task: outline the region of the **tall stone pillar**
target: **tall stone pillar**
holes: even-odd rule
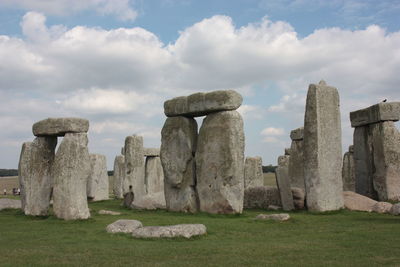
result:
[[[342,175],[343,185],[343,191],[350,191],[355,192],[355,180],[354,159],[354,150],[352,144],[349,148],[349,151],[344,154],[343,161]]]
[[[125,171],[124,190],[124,194],[128,192],[131,185],[132,187],[135,199],[139,199],[146,194],[145,189],[145,184],[144,179],[145,173],[144,167],[145,167],[143,147],[143,137],[134,135],[135,136],[127,136],[125,140]]]
[[[210,114],[205,118],[199,133],[198,144],[196,154],[197,189],[199,196],[200,206],[200,210],[210,213],[241,213],[243,209],[244,185],[244,140],[243,121],[241,115],[236,111],[224,111]]]
[[[263,172],[262,167],[262,161],[261,157],[256,156],[258,157],[246,157],[245,161],[244,170],[244,185],[245,189],[252,187],[263,186],[264,184]]]
[[[318,85],[312,84],[309,87],[307,96],[304,127],[304,171],[307,202],[308,209],[312,211],[324,211],[337,210],[343,208],[342,181],[342,177],[341,173],[342,167],[341,128],[339,95],[337,89],[328,85],[322,80]]]
[[[114,197],[118,199],[123,199],[123,197],[124,189],[123,191],[125,172],[125,156],[121,155],[119,155],[115,157],[114,164],[114,174],[113,187]]]
[[[57,137],[36,137],[33,142],[27,142],[23,144],[19,164],[19,180],[21,188],[21,204],[25,215],[42,216],[48,215],[48,208],[49,208],[53,182],[51,174],[51,165],[53,164],[55,153],[55,149],[57,142]]]
[[[303,143],[304,135],[304,131],[303,127],[291,131],[290,137],[292,141],[290,150],[291,150],[289,165],[289,174],[290,182],[291,186],[300,188],[305,190],[304,171],[304,162],[303,153],[304,141]]]
[[[164,173],[164,188],[167,210],[174,211],[189,212],[193,213],[198,211],[198,200],[196,190],[195,161],[194,157],[197,144],[197,123],[194,119],[181,116],[167,118],[161,132],[161,142],[160,157]]]
[[[291,189],[290,179],[288,174],[289,172],[289,166],[291,158],[291,156],[287,155],[283,155],[285,156],[280,156],[278,159],[278,165],[275,171],[277,185],[279,190],[281,202],[283,210],[289,211],[295,209],[294,205],[293,196]]]
[[[88,179],[87,186],[87,197],[93,201],[105,200],[109,199],[109,180],[108,176],[106,158],[104,155],[96,154],[90,154],[90,159],[91,171]]]

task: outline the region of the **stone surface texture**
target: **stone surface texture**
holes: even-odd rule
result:
[[[282,206],[279,191],[277,187],[266,186],[257,187],[249,188],[245,190],[244,199],[244,209],[269,209],[270,205],[280,207]],[[294,187],[292,189],[292,193],[294,200],[294,204],[296,209],[304,209],[305,205],[305,194],[303,189]]]
[[[152,157],[148,156],[146,159],[145,164],[145,175],[146,193],[149,194],[158,193],[162,192],[163,195],[164,193],[164,174],[160,158],[158,157]]]
[[[0,198],[0,211],[4,209],[18,209],[22,208],[21,201],[21,200],[12,199],[4,198]]]
[[[105,155],[95,154],[90,154],[90,162],[91,170],[90,174],[88,178],[87,187],[87,197],[93,201],[105,200],[109,199],[109,180],[107,170],[107,164]]]
[[[398,216],[399,214],[400,216],[400,203],[397,203],[393,205],[390,211],[390,214]]]
[[[245,189],[250,187],[263,186],[264,184],[263,172],[262,167],[262,158],[257,156],[258,157],[246,157],[245,161],[244,172],[244,185]]]
[[[28,142],[23,144],[18,169],[19,177],[19,181],[21,189],[21,198],[22,208],[25,214],[25,215],[40,216],[44,216],[48,215],[48,207],[49,209],[53,181],[51,171],[51,166],[53,163],[55,155],[55,149],[57,142],[57,137],[36,137],[33,142]]]
[[[127,136],[125,140],[125,174],[123,190],[124,194],[129,192],[129,187],[132,186],[133,192],[136,199],[141,197],[146,194],[145,185],[145,163],[143,147],[143,136],[132,135],[134,136]]]
[[[122,213],[113,211],[105,210],[100,210],[99,209],[98,214],[105,215],[122,215],[120,214]]]
[[[307,206],[310,211],[324,211],[337,210],[343,207],[342,182],[342,177],[341,173],[342,167],[342,154],[341,131],[340,109],[338,89],[327,85],[322,80],[318,85],[312,84],[309,86],[306,103],[305,121],[304,128],[304,171],[307,200]]]
[[[300,128],[295,129],[291,131],[290,136],[290,137],[292,141],[297,140],[303,140],[304,138],[304,127],[300,127]]]
[[[198,203],[197,194],[195,188],[196,183],[195,170],[195,162],[194,155],[196,150],[197,140],[197,123],[193,118],[180,117],[175,117],[167,118],[163,127],[161,134],[161,142],[160,157],[164,174],[164,188],[166,204],[166,208],[171,211],[192,212],[198,212]]]
[[[290,158],[289,154],[284,156],[280,156],[278,159],[278,165],[275,171],[276,180],[280,195],[281,200],[282,208],[287,211],[294,210],[294,204],[289,175],[289,164]]]
[[[393,204],[392,204],[388,202],[378,202],[372,207],[372,211],[375,212],[383,214],[384,213],[390,213],[391,207],[392,209]]]
[[[359,110],[350,112],[351,127],[357,127],[371,124],[384,121],[396,121],[400,120],[400,102],[383,102],[376,104],[364,109]]]
[[[342,175],[343,187],[343,191],[351,191],[355,192],[355,178],[354,159],[354,155],[352,151],[351,153],[349,148],[349,151],[344,154],[343,160]]]
[[[145,210],[166,209],[166,204],[164,192],[160,192],[156,193],[148,194],[138,199],[135,199],[130,206],[130,208],[135,209]]]
[[[178,224],[180,225],[162,226],[149,226],[135,229],[132,233],[132,236],[136,238],[172,238],[179,237],[190,238],[194,236],[205,235],[207,232],[206,226],[202,224]]]
[[[282,221],[286,221],[290,219],[290,215],[286,213],[282,213],[280,214],[261,214],[257,215],[255,219],[258,220],[267,220]]]
[[[56,153],[54,163],[52,167],[52,174],[54,179],[53,198],[53,208],[55,215],[59,218],[67,220],[82,219],[86,219],[90,217],[87,201],[87,193],[86,191],[87,181],[90,174],[90,161],[88,149],[88,139],[86,133],[66,133]]]
[[[88,132],[89,126],[89,121],[85,119],[79,118],[48,118],[35,123],[32,128],[34,136],[63,136],[67,133],[84,133]]]
[[[191,117],[208,115],[208,114],[221,111],[235,110],[241,106],[243,100],[240,94],[233,90],[222,90],[220,91],[214,91],[206,93],[196,93],[188,96],[184,96],[175,98],[168,100],[164,103],[164,111],[165,115],[169,117],[176,116],[189,116]]]
[[[114,197],[118,199],[123,199],[124,188],[125,166],[125,156],[121,155],[119,155],[115,157],[114,164],[113,187],[113,189]]]
[[[106,231],[109,233],[131,233],[135,230],[144,226],[142,224],[141,222],[137,220],[133,220],[121,219],[122,220],[118,220],[111,224],[110,224],[106,227]]]
[[[303,154],[304,144],[303,139],[300,139],[296,140],[292,140],[291,147],[291,153],[289,163],[288,176],[289,174],[290,182],[291,186],[296,187],[303,188],[301,189],[305,190],[304,171],[304,161]]]
[[[145,157],[149,157],[147,156],[154,157],[159,157],[160,155],[160,149],[158,148],[144,148],[143,152]]]
[[[372,199],[362,195],[356,193],[351,191],[344,191],[343,193],[344,201],[344,205],[346,209],[357,211],[365,211],[370,212],[373,210],[374,204],[375,206],[378,202]]]
[[[200,210],[209,213],[219,213],[226,214],[241,213],[243,208],[244,184],[244,149],[245,143],[242,116],[236,111],[224,111],[211,114],[204,119],[199,134],[196,155],[196,164],[197,190],[199,198]]]

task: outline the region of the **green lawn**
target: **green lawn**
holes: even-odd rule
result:
[[[254,266],[277,265],[308,266],[312,265],[361,266],[400,265],[400,216],[344,211],[327,214],[313,214],[305,212],[291,213],[292,219],[286,222],[253,221],[253,217],[260,213],[272,213],[263,211],[247,211],[239,216],[231,216],[200,214],[193,215],[160,211],[134,211],[122,208],[116,200],[89,204],[93,217],[86,221],[61,221],[52,216],[45,218],[34,218],[25,216],[18,210],[0,211],[0,265],[12,266],[31,265],[77,265],[116,266],[120,265],[143,266]],[[204,223],[208,230],[208,235],[188,240],[181,239],[165,240],[138,240],[124,234],[111,235],[105,232],[105,227],[114,221],[122,218],[139,220],[145,225],[164,225],[184,223]],[[101,209],[105,209],[124,212],[121,216],[99,215],[95,212]]]

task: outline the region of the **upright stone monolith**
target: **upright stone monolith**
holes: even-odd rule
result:
[[[161,162],[159,157],[148,156],[146,159],[145,170],[145,178],[146,190],[147,194],[152,194],[162,192],[164,193],[164,176],[162,167]]]
[[[86,219],[90,217],[87,201],[87,192],[86,190],[88,178],[91,170],[90,163],[90,159],[87,145],[88,145],[87,133],[66,133],[56,153],[54,163],[52,167],[52,173],[54,178],[53,201],[53,209],[56,216],[65,220]]]
[[[23,144],[20,158],[18,175],[19,173],[19,180],[21,188],[21,201],[23,212],[24,210],[25,215],[42,216],[48,215],[48,208],[49,208],[53,182],[51,174],[51,165],[53,164],[55,153],[54,151],[57,143],[57,137],[36,137],[33,142],[28,142]]]
[[[199,195],[200,210],[210,213],[221,213],[225,214],[232,213],[241,213],[243,208],[244,186],[244,142],[243,121],[241,115],[236,111],[223,111],[208,115],[204,120],[200,130],[196,155],[197,190]]]
[[[322,80],[318,85],[312,84],[309,87],[307,96],[304,129],[304,171],[307,202],[308,209],[312,211],[324,211],[337,210],[343,208],[342,181],[342,177],[341,173],[342,167],[341,129],[339,95],[337,89],[328,85]]]
[[[118,199],[123,199],[124,192],[123,188],[124,184],[125,170],[125,157],[122,155],[118,155],[117,157],[116,155],[114,162],[113,189],[114,197]]]
[[[291,131],[290,136],[292,140],[291,147],[291,151],[289,165],[289,173],[290,183],[292,187],[297,187],[305,190],[304,171],[304,165],[303,150],[304,144],[303,139],[304,135],[304,131],[303,127]]]
[[[291,159],[291,156],[287,155],[283,155],[285,156],[280,156],[278,159],[278,165],[275,171],[277,185],[278,187],[282,205],[283,210],[289,211],[295,209],[294,204],[289,175],[289,163]]]
[[[261,157],[256,156],[258,157],[246,157],[245,161],[244,174],[244,185],[245,189],[252,187],[264,186],[264,181],[262,167],[262,161]]]
[[[144,180],[145,172],[145,165],[143,147],[143,137],[134,135],[132,136],[127,136],[125,140],[125,173],[124,190],[124,194],[129,192],[129,187],[132,186],[133,192],[136,200],[145,195],[145,184]]]
[[[194,157],[197,144],[197,122],[192,118],[180,116],[176,117],[171,117],[166,120],[161,133],[161,142],[160,157],[164,174],[164,190],[167,210],[174,211],[189,212],[193,213],[198,211],[198,200],[196,190],[195,161]]]
[[[90,154],[90,158],[91,172],[88,179],[87,186],[87,196],[89,200],[96,201],[105,200],[109,199],[109,180],[108,178],[106,158],[104,155],[96,154]]]
[[[355,178],[354,165],[353,146],[349,146],[349,151],[344,154],[343,159],[342,177],[343,183],[343,191],[350,191],[355,192]]]

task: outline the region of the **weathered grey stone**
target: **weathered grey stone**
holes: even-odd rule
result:
[[[139,199],[135,199],[130,206],[132,209],[149,210],[162,209],[166,209],[166,204],[164,192],[156,192],[158,193],[154,193],[148,194]]]
[[[243,208],[244,184],[244,147],[245,143],[242,116],[236,111],[224,111],[208,115],[204,120],[201,128],[199,134],[196,156],[197,191],[199,196],[200,210],[210,213],[220,213],[224,214],[233,213],[241,213]]]
[[[343,160],[342,175],[343,187],[343,191],[351,191],[355,192],[355,176],[354,161],[354,157],[353,152],[350,152],[350,148],[349,147],[349,151],[344,154]]]
[[[291,149],[289,148],[285,148],[285,154],[286,156],[290,156],[291,154]]]
[[[191,118],[181,117],[172,117],[166,119],[161,133],[162,137],[161,142],[160,157],[164,173],[164,188],[166,204],[167,209],[171,211],[194,212],[198,212],[198,202],[195,187],[196,183],[195,172],[195,165],[194,154],[196,150],[197,138],[197,124],[195,120]]]
[[[135,199],[134,193],[133,192],[131,187],[130,190],[130,191],[124,194],[124,196],[122,206],[128,208],[130,208]]]
[[[270,210],[279,210],[283,208],[281,206],[269,205],[267,209]]]
[[[341,172],[342,168],[341,127],[339,97],[337,89],[327,85],[322,80],[318,85],[312,84],[309,87],[307,96],[305,117],[304,134],[304,171],[308,209],[312,211],[322,211],[337,210],[343,207],[342,182]]]
[[[87,183],[87,196],[90,200],[95,201],[105,200],[109,199],[109,180],[108,176],[106,158],[104,155],[96,154],[90,154],[90,161],[91,171]]]
[[[376,104],[364,109],[359,110],[350,112],[351,127],[357,127],[371,124],[384,121],[396,121],[400,120],[400,102],[383,102]]]
[[[124,184],[125,170],[125,158],[123,155],[119,155],[115,157],[114,164],[114,172],[113,189],[114,197],[120,199],[122,199],[124,194],[124,190],[123,188]]]
[[[148,156],[146,159],[145,168],[145,175],[146,193],[149,194],[157,193],[162,192],[164,195],[164,175],[162,167],[160,158],[158,157],[152,157]]]
[[[392,209],[393,204],[392,204],[388,202],[378,202],[372,207],[372,211],[375,212],[383,214],[384,213],[390,213],[391,207]]]
[[[262,167],[262,161],[261,157],[256,156],[258,157],[246,157],[245,161],[244,172],[244,185],[245,189],[250,187],[263,186],[264,184],[263,172]]]
[[[110,224],[106,227],[106,231],[109,233],[131,233],[135,230],[144,226],[142,224],[141,222],[137,220],[133,220],[121,219],[122,220],[118,220],[111,224]]]
[[[144,148],[144,156],[147,157],[159,157],[160,155],[160,149],[158,148]]]
[[[303,140],[304,136],[304,128],[302,127],[295,129],[291,131],[290,136],[291,140]]]
[[[26,215],[40,216],[44,216],[48,215],[48,210],[50,203],[52,188],[52,184],[51,165],[53,164],[55,153],[55,149],[57,142],[57,137],[36,137],[33,142],[28,142],[23,144],[19,163],[19,181],[21,188],[21,195],[22,209]]]
[[[165,115],[169,117],[178,116],[189,116],[191,117],[208,115],[208,114],[221,111],[235,110],[241,106],[242,102],[242,96],[235,91],[231,90],[222,90],[220,91],[216,91],[205,93],[196,93],[186,97],[179,97],[168,100],[164,103],[164,111]]]
[[[122,215],[120,214],[122,213],[113,211],[105,210],[100,210],[99,209],[98,214],[105,215]]]
[[[280,214],[261,214],[257,215],[255,219],[258,220],[267,220],[282,221],[286,221],[290,219],[290,215],[286,213],[282,213]]]
[[[284,156],[280,156],[278,159],[278,165],[275,171],[276,180],[279,191],[283,210],[289,211],[290,210],[294,210],[294,204],[293,197],[291,189],[290,180],[288,173],[288,171],[290,158],[289,154]]]
[[[89,121],[85,119],[79,118],[48,118],[35,123],[32,128],[34,136],[63,136],[67,133],[84,133],[88,132],[89,126]]]
[[[178,224],[180,225],[162,226],[149,226],[135,229],[132,233],[132,236],[136,238],[172,238],[179,237],[190,238],[194,236],[203,235],[207,233],[205,225],[201,224]]]
[[[125,155],[125,148],[123,146],[121,149],[121,155]]]
[[[134,135],[132,136],[127,136],[125,140],[125,165],[124,190],[124,194],[129,192],[129,187],[132,186],[133,192],[136,199],[140,198],[145,195],[145,165],[143,149],[143,137]]]
[[[373,186],[373,163],[372,146],[370,130],[368,126],[362,126],[354,128],[353,142],[354,146],[353,147],[354,151],[353,155],[354,161],[355,189],[355,192],[373,199],[377,199],[377,194]]]
[[[395,215],[400,215],[400,203],[396,203],[398,204],[394,204],[391,209],[390,212],[390,214]]]
[[[21,204],[21,200],[12,199],[4,198],[0,198],[0,211],[4,209],[20,209],[22,207]]]
[[[87,201],[87,193],[86,191],[87,181],[90,174],[90,159],[87,145],[88,143],[88,139],[86,133],[66,133],[56,153],[54,163],[52,167],[52,172],[54,180],[53,199],[53,208],[55,215],[59,218],[67,220],[82,219],[86,219],[90,217]]]
[[[244,195],[244,209],[270,209],[270,205],[280,207],[282,206],[279,191],[277,187],[263,186],[258,187],[254,187],[246,189]],[[294,187],[291,189],[294,200],[294,204],[296,209],[304,209],[305,203],[305,194],[303,189]]]
[[[369,125],[371,132],[371,141],[373,149],[373,186],[378,195],[378,199],[381,201],[391,200],[392,201],[400,201],[400,133],[395,126],[393,121],[385,121],[383,122]]]
[[[344,207],[347,209],[357,211],[364,211],[371,212],[373,209],[374,205],[378,202],[365,196],[356,193],[351,191],[345,191],[343,192],[344,202]]]
[[[291,152],[289,164],[289,168],[288,172],[290,180],[291,186],[296,187],[303,188],[301,189],[305,190],[304,171],[304,160],[303,155],[304,143],[302,139],[300,140],[301,139],[297,140],[293,140],[291,144]]]

